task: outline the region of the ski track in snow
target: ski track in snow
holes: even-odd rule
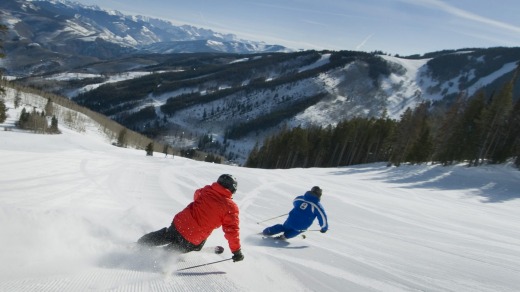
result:
[[[243,291],[236,287],[232,281],[222,276],[222,272],[209,268],[201,268],[194,272],[181,272],[171,275],[165,275],[148,272],[95,268],[88,271],[68,276],[64,276],[26,279],[18,281],[6,281],[0,284],[1,291],[39,291],[43,292],[50,291]],[[199,280],[204,277],[204,281]]]

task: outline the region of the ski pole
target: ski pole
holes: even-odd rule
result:
[[[232,258],[228,258],[228,259],[221,260],[208,263],[204,264],[198,265],[193,266],[180,269],[176,270],[179,271],[186,270],[199,267],[210,265],[226,261],[232,260]]]
[[[274,217],[261,221],[257,222],[257,224],[258,224],[268,221],[278,218],[288,215],[288,213]]]

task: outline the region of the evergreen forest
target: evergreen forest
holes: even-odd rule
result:
[[[408,108],[397,121],[384,116],[380,118],[355,118],[341,122],[335,126],[321,127],[299,127],[284,130],[266,139],[261,147],[255,146],[245,163],[246,167],[261,168],[334,167],[377,162],[386,162],[390,165],[398,166],[403,163],[419,164],[429,162],[447,165],[464,162],[471,166],[480,165],[484,163],[502,163],[511,158],[515,158],[515,164],[520,168],[520,98],[513,98],[514,84],[519,72],[518,67],[513,78],[498,90],[488,95],[482,89],[470,97],[461,94],[446,110],[440,110],[429,102],[423,102],[413,109]]]

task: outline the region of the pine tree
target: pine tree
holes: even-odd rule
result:
[[[440,162],[444,165],[448,165],[459,159],[461,150],[460,151],[461,144],[459,140],[460,124],[460,116],[463,111],[465,95],[461,95],[450,107],[442,119],[436,133],[434,140],[434,156],[433,160]]]
[[[58,128],[58,120],[54,114],[51,120],[51,125],[49,131],[51,133],[56,134],[60,133],[60,132]]]
[[[511,149],[511,156],[516,156],[515,165],[520,169],[520,97],[516,103],[514,107],[509,121],[511,130],[509,137],[510,141]]]
[[[163,155],[164,153],[166,158],[167,156],[169,151],[169,147],[166,143],[163,148]]]
[[[520,64],[515,71],[512,78],[504,87],[503,94],[506,95],[502,110],[504,115],[502,124],[499,129],[500,133],[497,139],[495,148],[491,158],[493,163],[502,163],[515,154],[513,152],[515,142],[518,138],[519,131],[514,121],[519,118],[515,116],[519,114],[516,110],[517,103],[513,108],[513,91],[516,81],[520,75]]]
[[[393,120],[389,118],[385,115],[381,118],[376,120],[373,126],[373,130],[371,133],[371,137],[369,143],[370,146],[367,153],[367,158],[366,162],[388,161],[390,156],[390,139],[394,134],[397,125],[397,121]]]
[[[4,36],[8,28],[6,25],[2,24],[0,24],[0,36]],[[5,54],[3,52],[3,38],[0,38],[0,59],[4,58],[5,56]],[[0,94],[2,94],[5,92],[4,87],[3,89],[0,85]],[[2,70],[0,70],[0,79],[2,79]]]
[[[464,160],[469,160],[471,165],[477,165],[479,158],[479,146],[483,131],[482,116],[484,110],[486,106],[485,101],[485,95],[483,91],[478,91],[475,96],[468,101],[460,118],[457,124],[459,127],[457,130],[458,148],[460,151],[456,154],[456,158],[461,161]]]
[[[154,143],[152,142],[150,142],[147,146],[145,150],[146,150],[146,155],[149,156],[153,156],[154,147]]]
[[[394,135],[391,139],[391,154],[389,162],[397,166],[399,166],[403,161],[412,141],[411,133],[414,126],[413,123],[413,112],[411,108],[407,108],[401,116]]]
[[[287,153],[285,162],[282,167],[283,168],[306,167],[307,156],[308,148],[308,143],[305,130],[300,127],[296,127],[287,133],[287,137],[286,148],[283,152]]]
[[[247,159],[245,164],[243,165],[246,167],[253,167],[251,168],[259,167],[259,147],[258,143],[256,143],[253,148],[250,152]]]
[[[18,123],[18,126],[22,129],[26,128],[26,124],[28,123],[29,116],[25,108],[23,108],[20,115]]]
[[[324,129],[320,127],[315,126],[307,129],[308,133],[308,140],[309,150],[308,157],[309,161],[307,167],[321,167],[325,161],[330,144],[330,131],[331,127]]]
[[[508,119],[512,110],[512,96],[513,82],[508,82],[504,87],[499,90],[498,93],[492,95],[491,103],[484,109],[482,123],[481,123],[483,130],[482,136],[479,147],[479,164],[480,164],[487,159],[490,159],[494,162],[498,162],[497,158],[498,150],[507,136],[506,132]]]
[[[17,90],[15,95],[14,102],[14,106],[16,110],[20,105],[21,103],[21,96],[20,91]]]
[[[48,99],[44,109],[45,115],[46,116],[53,116],[54,114],[53,102],[52,101],[49,97]]]
[[[410,163],[417,164],[426,162],[431,161],[431,157],[433,150],[433,142],[430,133],[430,128],[428,125],[424,125],[421,130],[421,132],[417,140],[413,144],[408,155],[407,159]]]
[[[126,147],[127,143],[127,139],[128,133],[127,135],[127,130],[128,129],[125,128],[121,129],[118,135],[117,144],[118,147]]]
[[[0,100],[0,123],[2,123],[6,120],[7,116],[7,108],[3,100],[1,98]]]
[[[36,132],[36,133],[40,133],[42,134],[47,132],[48,126],[47,120],[45,117],[43,112],[39,113],[34,108],[32,113],[30,117],[32,128],[30,128]]]

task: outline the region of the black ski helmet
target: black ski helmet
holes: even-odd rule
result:
[[[322,194],[322,189],[320,187],[316,186],[314,186],[313,188],[312,186],[311,193],[315,194],[318,198],[321,198]]]
[[[234,176],[233,176],[229,174],[223,174],[218,178],[217,182],[225,188],[229,190],[234,194],[236,192],[237,186],[237,182]]]

